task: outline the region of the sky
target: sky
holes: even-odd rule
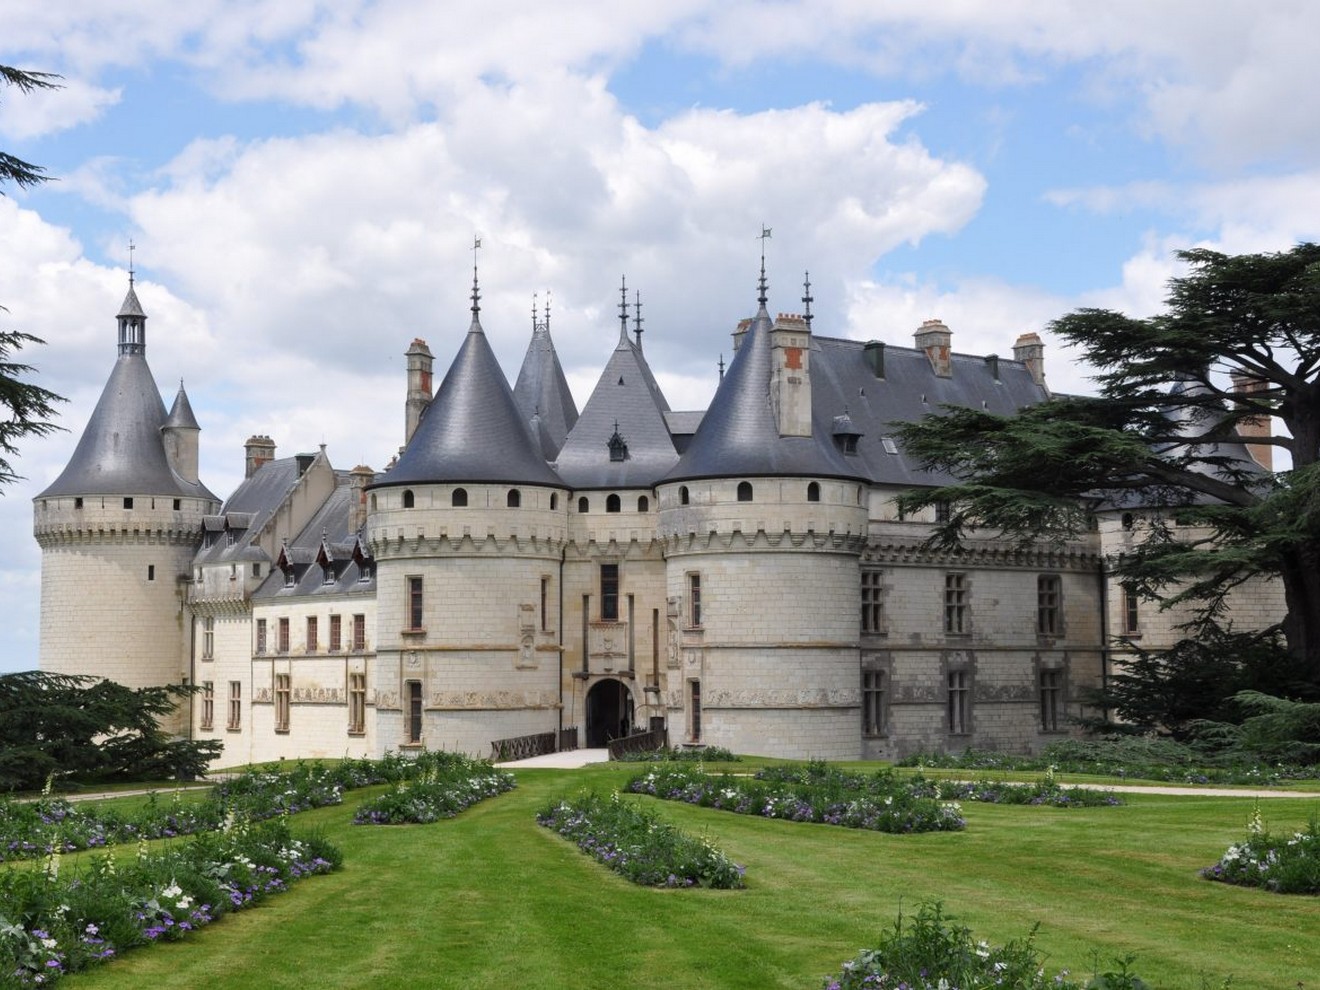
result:
[[[0,672],[37,666],[41,553],[32,536],[32,500],[65,465],[115,361],[116,322],[132,263],[147,322],[147,357],[168,406],[182,380],[201,426],[201,480],[223,498],[241,481],[245,438],[268,433],[283,457],[324,445],[335,467],[384,466],[403,440],[405,351],[415,336],[427,340],[443,373],[468,327],[475,238],[480,238],[481,323],[512,382],[531,334],[533,310],[552,298],[551,334],[580,407],[617,341],[620,279],[642,300],[643,347],[673,409],[705,408],[738,319],[752,315],[763,246],[771,312],[800,312],[808,271],[815,333],[908,346],[923,319],[943,319],[960,353],[1007,355],[1023,331],[1044,337],[1047,383],[1057,392],[1087,391],[1089,368],[1048,333],[1049,320],[1086,305],[1144,316],[1159,312],[1181,248],[1271,252],[1320,237],[1320,5],[1306,0],[1188,3],[1141,0],[669,0],[662,4],[622,0],[65,0],[0,5],[0,64],[60,74],[62,89],[31,94],[0,88],[0,149],[46,168],[54,180],[32,190],[0,189],[0,326],[42,338],[16,357],[35,369],[29,379],[64,396],[57,435],[23,442],[15,466],[24,479],[0,490],[0,599],[9,618],[0,639]]]

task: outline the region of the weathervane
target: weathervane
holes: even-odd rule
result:
[[[130,286],[133,286],[135,276],[133,255],[135,250],[135,244],[131,238],[128,246],[129,250],[130,260],[128,271],[130,278]]]
[[[474,318],[478,316],[480,311],[479,301],[480,297],[478,282],[477,252],[481,247],[481,238],[474,236],[472,251],[473,251],[473,278],[472,301],[471,311],[473,314]]]
[[[767,284],[765,268],[765,242],[772,237],[772,229],[763,225],[760,236],[761,244],[761,266],[760,273],[758,302],[764,306],[768,300],[767,289]]]

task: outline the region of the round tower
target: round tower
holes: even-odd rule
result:
[[[187,677],[189,648],[182,596],[204,515],[218,511],[219,501],[196,477],[196,423],[182,385],[169,415],[146,361],[145,316],[130,276],[129,290],[118,315],[118,359],[70,461],[58,478],[34,500],[34,533],[42,551],[40,669],[54,673],[100,676],[134,688],[184,682]],[[179,730],[184,717],[182,712],[167,729]]]
[[[666,686],[671,744],[719,745],[740,752],[786,757],[857,758],[861,750],[859,619],[860,560],[867,530],[866,487],[861,466],[852,461],[846,441],[834,435],[831,412],[813,408],[810,375],[811,327],[803,317],[783,316],[772,322],[766,309],[763,273],[759,311],[749,325],[705,417],[677,465],[658,486],[660,535],[665,546],[668,605],[668,677]]]
[[[549,466],[523,418],[481,326],[474,273],[472,322],[459,352],[396,464],[367,487],[367,538],[377,565],[377,738],[383,747],[449,749],[487,757],[496,741],[558,730],[560,723],[559,656],[561,562],[566,532],[566,488]]]

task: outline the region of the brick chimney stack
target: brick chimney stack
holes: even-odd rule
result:
[[[245,478],[251,478],[261,466],[275,459],[276,446],[274,442],[269,436],[261,435],[254,435],[245,442]]]
[[[1043,388],[1047,388],[1045,381],[1045,373],[1043,359],[1044,345],[1039,335],[1034,332],[1020,334],[1014,345],[1014,359],[1025,364],[1035,383]]]
[[[1241,419],[1237,424],[1236,433],[1245,440],[1268,437],[1273,433],[1269,416],[1254,416]],[[1231,376],[1234,393],[1245,397],[1256,397],[1269,390],[1269,383],[1236,370]],[[1260,466],[1267,470],[1272,470],[1273,456],[1273,445],[1247,442],[1246,447],[1249,454]]]
[[[919,329],[914,335],[917,348],[925,351],[934,372],[937,376],[947,378],[951,377],[951,330],[938,319],[929,319],[924,321]]]
[[[416,337],[406,352],[407,388],[405,419],[405,447],[416,431],[423,413],[433,399],[433,355],[425,341]]]

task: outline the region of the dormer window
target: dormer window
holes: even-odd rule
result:
[[[336,583],[336,576],[334,568],[330,563],[323,565],[323,585],[332,585]]]
[[[285,588],[292,588],[296,586],[296,571],[290,566],[284,570],[285,584]]]
[[[622,462],[628,460],[628,447],[626,442],[619,432],[617,419],[614,424],[614,431],[607,443],[610,455],[611,462]]]
[[[857,445],[862,434],[855,426],[846,410],[843,415],[837,416],[833,419],[832,435],[838,449],[847,456],[855,456],[857,452]]]

